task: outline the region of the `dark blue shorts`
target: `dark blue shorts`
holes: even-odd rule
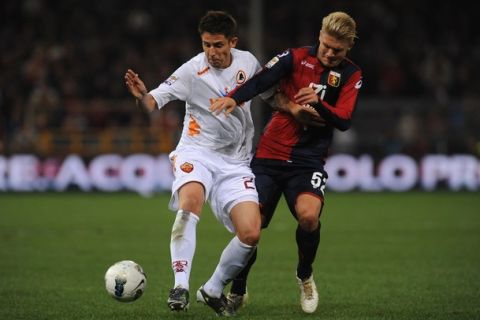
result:
[[[295,208],[296,199],[302,193],[310,193],[324,200],[324,190],[328,176],[322,166],[316,167],[299,167],[283,161],[276,161],[259,159],[254,159],[251,166],[252,170],[256,177],[256,184],[261,210],[264,220],[262,227],[266,228],[273,216],[275,210],[283,193],[289,208],[293,216],[297,219]]]

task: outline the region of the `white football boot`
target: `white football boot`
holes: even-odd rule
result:
[[[314,313],[317,308],[319,299],[317,290],[316,285],[313,279],[313,273],[309,278],[303,281],[297,277],[297,281],[300,289],[300,301],[302,309],[305,313]]]
[[[249,297],[248,291],[246,291],[246,293],[242,295],[229,292],[227,296],[228,303],[231,307],[232,309],[236,311],[247,304]]]

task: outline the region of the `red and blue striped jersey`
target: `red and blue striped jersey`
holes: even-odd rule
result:
[[[362,74],[360,68],[348,59],[344,59],[339,65],[333,68],[327,68],[323,66],[316,56],[318,47],[303,47],[288,50],[269,61],[261,71],[243,85],[228,94],[239,104],[250,99],[266,90],[277,83],[281,84],[280,89],[290,100],[294,101],[294,96],[301,88],[310,86],[316,89],[321,102],[313,106],[327,123],[321,127],[310,126],[306,127],[295,121],[292,115],[277,111],[273,113],[261,136],[255,155],[256,159],[270,159],[287,161],[299,165],[316,166],[323,165],[332,141],[334,128],[344,131],[350,127],[352,115],[356,105],[358,93],[362,82]]]

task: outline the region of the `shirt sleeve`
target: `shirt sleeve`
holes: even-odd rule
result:
[[[274,57],[253,77],[240,86],[236,87],[228,96],[232,98],[239,104],[244,102],[250,100],[257,95],[264,92],[276,84],[282,78],[292,70],[293,62],[293,56],[291,50],[288,50]]]
[[[352,115],[356,106],[359,89],[361,88],[362,82],[362,76],[361,71],[356,71],[342,88],[338,99],[335,106],[333,106],[324,101],[311,105],[315,108],[322,118],[339,130],[344,131],[350,128]]]
[[[179,100],[186,101],[190,95],[191,89],[192,74],[193,74],[192,68],[188,61],[180,67],[168,78],[156,88],[149,92],[153,97],[156,101],[159,109],[169,102],[173,100]]]

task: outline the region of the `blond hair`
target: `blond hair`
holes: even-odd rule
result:
[[[354,42],[357,37],[356,30],[356,23],[352,17],[345,12],[337,11],[338,12],[333,12],[323,18],[322,23],[322,28],[321,30],[330,35],[341,40],[345,40],[349,42],[350,46],[353,46]]]

